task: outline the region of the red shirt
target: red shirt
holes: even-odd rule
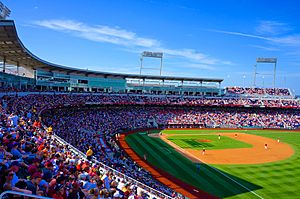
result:
[[[31,176],[36,172],[38,172],[38,169],[36,165],[35,164],[31,164],[28,168],[28,171]]]

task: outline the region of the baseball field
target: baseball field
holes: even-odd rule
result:
[[[262,130],[235,130],[207,129],[203,130],[199,129],[189,130],[164,130],[160,133],[139,132],[126,136],[126,142],[135,152],[142,159],[146,157],[146,162],[186,183],[217,197],[222,198],[300,198],[300,133],[292,131]]]

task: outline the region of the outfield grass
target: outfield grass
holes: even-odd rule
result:
[[[213,134],[221,132],[219,133],[224,133],[241,132],[248,132],[248,130],[232,130],[216,129],[205,129],[201,130],[197,129],[186,130],[186,129],[184,130],[176,129],[174,130],[162,130],[161,132],[165,134],[186,134],[184,133],[189,134],[204,134],[213,133]],[[254,131],[256,131],[255,129]]]
[[[199,149],[199,150],[204,148],[207,149],[220,149],[239,148],[251,148],[252,146],[253,145],[247,143],[236,140],[229,137],[221,136],[219,140],[218,136],[219,137],[218,135],[187,135],[181,136],[175,135],[177,136],[171,136],[167,138],[167,139],[171,141],[177,145],[182,148]],[[200,140],[206,140],[210,142],[204,142]]]
[[[254,183],[264,188],[256,191],[257,194],[261,195],[265,198],[276,198],[280,199],[291,198],[300,198],[300,152],[299,153],[300,145],[300,133],[284,133],[264,131],[260,132],[251,131],[247,133],[249,133],[271,138],[276,139],[280,136],[281,141],[287,143],[291,145],[295,151],[295,154],[289,159],[273,163],[269,163],[256,165],[213,165],[217,168],[221,170],[226,172],[230,172],[232,175],[239,176],[246,180]],[[239,198],[247,198],[248,194],[241,194]],[[238,197],[229,197],[232,198],[236,198]]]
[[[196,165],[177,152],[167,144],[158,138],[149,137],[145,134],[135,134],[129,135],[126,139],[127,143],[142,157],[146,152],[148,155],[147,160],[156,166],[168,172],[172,175],[205,191],[222,198],[260,198],[251,192],[252,191],[264,198],[290,198],[295,199],[300,197],[300,155],[299,151],[300,147],[300,133],[286,132],[251,130],[246,130],[247,133],[263,136],[276,139],[280,136],[281,141],[290,144],[296,153],[289,159],[273,163],[269,163],[253,165],[206,165],[202,164],[200,171],[197,172]],[[165,131],[162,133],[179,134],[184,132],[188,134],[204,134],[220,132],[224,133],[229,132],[246,132],[241,130],[215,130],[187,130]],[[248,188],[245,190],[240,184]],[[224,176],[225,175],[229,176],[231,180]]]

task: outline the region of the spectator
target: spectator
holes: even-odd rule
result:
[[[38,195],[43,195],[43,192],[38,190],[38,186],[42,179],[42,174],[39,172],[37,172],[33,174],[30,180],[27,180],[27,189],[31,191],[33,193],[31,194]]]
[[[86,153],[87,159],[90,161],[92,158],[93,153],[92,148],[92,146],[89,146],[89,148]]]
[[[43,170],[42,168],[43,174],[43,178],[46,182],[50,182],[53,176],[53,166],[52,162],[48,161],[45,163]]]

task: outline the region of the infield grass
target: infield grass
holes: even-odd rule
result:
[[[171,141],[177,145],[182,148],[199,149],[199,150],[204,148],[207,149],[219,149],[240,148],[251,148],[252,146],[253,145],[247,143],[236,140],[228,137],[222,136],[220,136],[220,140],[218,135],[212,135],[187,135],[177,136],[179,135],[167,137],[169,138],[166,138]]]
[[[284,132],[265,130],[223,130],[214,129],[210,130],[179,130],[163,131],[163,133],[172,134],[196,134],[202,139],[203,134],[210,134],[217,137],[216,133],[224,133],[228,132],[232,133],[239,132],[248,133],[271,138],[276,139],[280,137],[281,141],[290,144],[296,152],[291,158],[285,160],[272,163],[244,165],[209,165],[201,164],[199,171],[195,164],[177,152],[170,146],[158,138],[149,137],[148,135],[138,133],[127,136],[126,140],[131,147],[142,157],[146,152],[148,156],[147,160],[157,167],[166,171],[178,178],[205,191],[222,198],[259,198],[257,195],[263,198],[273,198],[284,199],[288,198],[295,199],[300,198],[300,134],[299,132]]]

